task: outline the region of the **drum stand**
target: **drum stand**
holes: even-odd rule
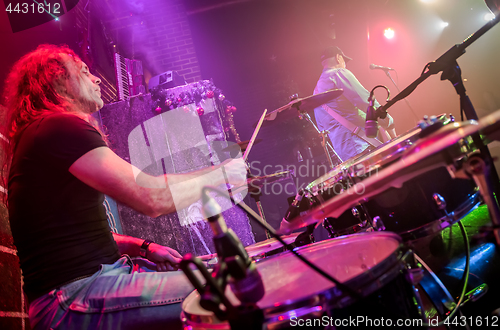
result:
[[[319,135],[323,138],[323,142],[322,144],[328,161],[331,168],[332,170],[334,167],[333,161],[329,152],[328,149],[329,148],[342,164],[343,160],[341,158],[336,152],[331,144],[326,139],[326,138],[329,133],[328,131],[320,131],[317,126],[312,120],[312,119],[309,114],[309,113],[302,111],[299,109],[299,105],[298,104],[293,106],[296,108],[299,113],[299,117],[300,119],[304,119],[311,124]]]
[[[260,188],[261,187],[256,187],[251,184],[250,185],[248,192],[250,195],[254,200],[257,206],[258,212],[260,217],[262,218],[263,222],[268,223],[265,217],[260,198],[262,196],[262,192]],[[265,230],[266,238],[269,239],[272,237],[269,231],[270,230]],[[251,175],[250,173],[249,171],[249,175]]]
[[[490,158],[480,153],[470,156],[464,165],[463,170],[456,171],[453,167],[452,173],[459,178],[468,178],[472,176],[488,209],[492,224],[493,225],[482,229],[485,229],[482,238],[487,239],[492,236],[497,246],[500,247],[500,210],[494,194],[494,181],[495,176],[492,172],[493,163],[491,164]]]

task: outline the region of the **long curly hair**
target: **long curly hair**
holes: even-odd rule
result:
[[[60,112],[74,112],[75,103],[60,93],[61,87],[66,85],[70,77],[69,69],[65,65],[69,57],[76,61],[80,60],[73,50],[64,45],[58,46],[44,44],[24,56],[15,63],[7,77],[2,101],[3,105],[1,118],[3,123],[1,132],[3,136],[1,139],[3,152],[2,167],[2,180],[5,188],[7,187],[8,173],[15,147],[24,128],[34,121],[53,113]]]

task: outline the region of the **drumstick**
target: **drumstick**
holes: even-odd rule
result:
[[[197,257],[199,258],[203,261],[207,261],[215,258],[216,256],[217,258],[217,254],[215,253],[213,254],[211,254],[199,256]]]
[[[243,156],[243,160],[246,161],[247,159],[247,157],[253,145],[259,130],[262,125],[263,122],[267,112],[267,109],[265,109],[255,129],[247,147]]]

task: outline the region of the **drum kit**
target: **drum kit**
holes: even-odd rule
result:
[[[279,232],[290,247],[297,236],[296,230],[311,225],[325,225],[333,238],[295,248],[293,252],[281,249],[281,244],[275,237],[245,248],[264,281],[265,295],[255,304],[263,314],[266,329],[280,329],[315,321],[323,328],[354,318],[357,326],[369,325],[384,319],[389,323],[401,319],[406,324],[436,326],[459,307],[446,289],[412,249],[411,241],[434,235],[458,222],[491,193],[475,186],[462,172],[466,172],[478,182],[486,173],[469,169],[479,160],[471,135],[480,134],[486,142],[497,138],[500,127],[500,110],[478,121],[454,122],[443,116],[437,117],[430,126],[417,128],[399,136],[369,153],[345,162],[308,185],[304,197],[313,201],[311,209],[292,219]],[[187,297],[183,304],[182,320],[189,329],[231,329],[230,323],[200,306],[202,296],[197,289]],[[341,283],[355,291],[354,294],[335,284],[299,260],[295,254],[302,256]],[[228,286],[224,293],[232,304],[236,305],[240,302]],[[430,307],[442,311],[438,318],[428,318],[425,311]],[[423,294],[428,287],[439,287],[442,292],[435,293]],[[496,204],[489,205],[492,221],[498,211]],[[441,126],[428,135],[422,134],[433,125]],[[353,230],[357,226],[362,230]]]
[[[196,289],[183,301],[181,317],[186,329],[281,329],[305,326],[309,328],[330,329],[352,326],[376,327],[383,326],[404,328],[446,326],[461,313],[460,308],[466,300],[474,300],[474,296],[484,294],[485,286],[479,287],[464,299],[466,283],[457,301],[415,250],[412,242],[434,236],[455,224],[463,228],[461,220],[482,202],[487,206],[492,225],[484,229],[496,247],[500,247],[500,211],[495,198],[495,171],[491,159],[482,152],[489,142],[500,139],[500,110],[481,119],[458,122],[445,115],[423,119],[419,126],[368,152],[345,161],[307,186],[294,206],[306,205],[306,210],[283,221],[279,230],[269,230],[273,237],[248,247],[225,245],[233,254],[218,249],[219,262],[210,274],[197,257],[186,255],[180,265]],[[339,89],[329,94],[292,100],[288,105],[264,115],[269,118],[286,109],[295,108],[303,114],[340,95]],[[324,225],[330,235],[329,239],[301,246],[297,244],[298,230]],[[203,285],[192,272],[192,263],[200,270],[207,283]],[[255,185],[260,186],[287,174],[273,178],[253,178]],[[229,231],[224,226],[216,225],[214,240]],[[468,259],[464,271],[464,279],[468,276]],[[500,2],[490,1],[499,7]],[[213,227],[213,219],[208,219]]]

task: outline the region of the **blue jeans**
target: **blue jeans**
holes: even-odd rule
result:
[[[113,264],[101,265],[101,269],[90,277],[80,279],[58,288],[35,300],[29,306],[29,317],[33,330],[46,329],[137,329],[141,327],[145,330],[162,329],[182,329],[182,324],[180,320],[181,302],[194,289],[182,271],[166,272],[155,272],[149,271],[144,268],[134,268],[131,259],[126,255]]]

